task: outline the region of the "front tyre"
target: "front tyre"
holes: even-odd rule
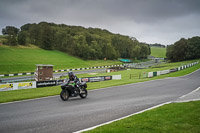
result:
[[[86,98],[88,93],[86,88],[83,88],[82,91],[79,96],[82,98]]]
[[[67,101],[69,98],[69,92],[66,90],[62,90],[60,94],[60,97],[63,101]]]

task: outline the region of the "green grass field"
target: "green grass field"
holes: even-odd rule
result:
[[[166,48],[155,47],[151,47],[151,56],[163,58],[166,58]]]
[[[118,64],[122,64],[118,61],[110,61],[96,60],[94,61],[90,60],[86,61],[69,55],[65,53],[57,51],[44,50],[37,47],[33,45],[30,45],[30,47],[21,46],[13,47],[3,45],[1,46],[0,47],[0,74],[20,73],[23,72],[34,72],[36,68],[35,64],[50,64],[54,65],[54,70],[64,69],[71,68],[87,67],[96,66],[109,65]]]
[[[96,82],[87,83],[88,87],[88,90],[103,88],[108,87],[134,83],[147,81],[152,80],[160,79],[168,77],[173,77],[180,76],[191,73],[192,72],[200,68],[200,63],[192,67],[176,72],[164,75],[158,76],[151,78],[143,78],[139,79],[138,76],[130,79],[130,74],[134,74],[137,75],[140,73],[163,70],[174,68],[187,64],[197,61],[195,60],[191,60],[193,61],[188,61],[173,63],[168,63],[160,65],[160,68],[139,69],[126,70],[117,72],[107,73],[96,73],[95,75],[87,74],[82,74],[76,75],[80,78],[81,77],[87,77],[113,75],[117,75],[121,74],[122,75],[122,79],[120,80],[112,80],[108,81]],[[29,99],[43,97],[57,95],[61,92],[60,86],[54,86],[52,87],[46,87],[30,89],[8,91],[0,92],[0,103],[15,101]]]
[[[161,107],[138,114],[122,120],[118,121],[112,123],[95,129],[87,132],[88,133],[111,133],[109,132],[118,133],[199,133],[200,129],[200,107],[200,101],[194,101],[196,102],[180,103],[176,103],[165,105]]]
[[[25,72],[34,72],[36,68],[35,64],[53,64],[54,66],[54,70],[64,69],[73,68],[97,66],[107,65],[120,64],[122,63],[118,61],[112,61],[94,60],[96,61],[88,60],[86,61],[79,58],[74,57],[62,52],[53,50],[52,51],[48,50],[44,50],[37,47],[33,45],[29,45],[28,47],[22,46],[12,47],[3,45],[1,46],[0,47],[0,74],[20,73]],[[166,52],[166,49],[164,48],[151,47],[151,55],[157,57],[167,57],[165,56]]]

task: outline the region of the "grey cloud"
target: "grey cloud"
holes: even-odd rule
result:
[[[141,41],[145,41],[148,43],[161,43],[168,44],[178,40],[180,36],[185,37],[189,37],[200,34],[200,29],[197,22],[200,21],[200,0],[1,0],[0,9],[0,29],[8,25],[15,25],[19,27],[26,23],[32,23],[36,22],[45,21],[59,23],[64,23],[70,25],[79,25],[89,27],[96,27],[108,29],[112,32],[124,34],[136,37]]]

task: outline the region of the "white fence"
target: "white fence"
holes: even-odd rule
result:
[[[179,71],[185,69],[189,67],[191,67],[199,63],[199,61],[195,62],[190,64],[184,65],[180,67],[168,70],[159,71],[155,72],[148,72],[148,78],[156,76],[161,76],[159,75],[167,74],[171,72]]]

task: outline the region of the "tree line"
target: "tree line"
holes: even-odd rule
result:
[[[165,48],[165,45],[160,44],[156,43],[154,44],[150,44],[150,47],[158,47]]]
[[[166,54],[167,58],[173,62],[180,61],[195,59],[199,59],[200,57],[200,37],[196,36],[197,37],[193,37],[188,39],[182,38],[178,41],[171,45],[168,45],[167,48],[167,52]]]
[[[21,44],[19,45],[33,44],[38,46],[41,48],[48,50],[57,50],[65,52],[71,55],[79,57],[83,59],[88,59],[92,60],[108,58],[107,59],[127,58],[138,59],[143,59],[150,55],[150,48],[148,44],[139,42],[133,37],[126,36],[118,34],[114,34],[105,29],[93,28],[86,28],[79,26],[70,26],[63,24],[58,24],[43,22],[39,22],[41,23],[26,24],[22,26],[18,29],[12,26],[7,26],[2,29],[2,34],[7,36],[7,42],[4,42],[8,45],[16,45]]]

